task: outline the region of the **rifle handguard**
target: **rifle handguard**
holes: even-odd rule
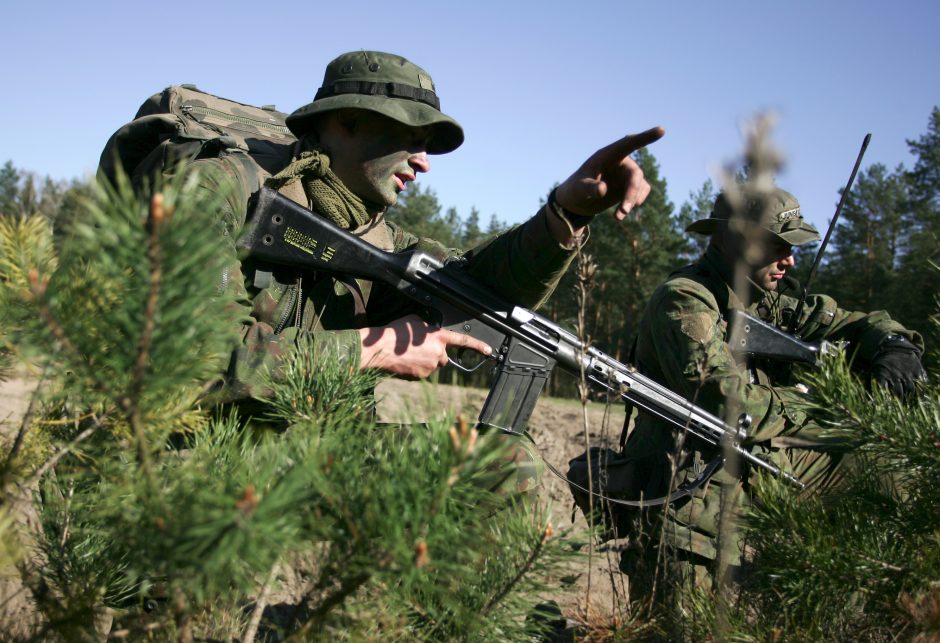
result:
[[[802,363],[818,367],[822,356],[832,354],[835,350],[834,345],[824,340],[817,344],[805,342],[774,326],[739,309],[733,309],[728,316],[731,329],[729,340],[731,351],[737,356],[757,357],[780,361]]]

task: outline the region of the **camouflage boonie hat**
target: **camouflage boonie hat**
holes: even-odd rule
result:
[[[709,235],[714,233],[719,227],[720,222],[727,221],[730,228],[742,231],[749,226],[758,226],[769,232],[778,240],[792,246],[796,246],[819,240],[820,236],[815,227],[803,219],[798,201],[792,194],[776,187],[771,193],[759,196],[749,195],[746,191],[742,196],[745,207],[744,211],[736,214],[724,193],[719,194],[709,218],[695,221],[686,227],[686,231]]]
[[[440,103],[429,73],[400,56],[376,51],[359,51],[341,54],[327,66],[322,84],[312,102],[296,110],[286,118],[286,125],[298,137],[308,131],[311,117],[340,108],[364,109],[378,113],[411,127],[429,127],[431,131],[427,150],[428,154],[443,154],[454,150],[462,144],[464,136],[461,126],[453,119],[440,111]]]

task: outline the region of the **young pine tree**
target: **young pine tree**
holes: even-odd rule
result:
[[[0,293],[3,348],[39,367],[38,409],[3,450],[3,511],[32,493],[39,525],[14,527],[0,515],[5,556],[13,542],[33,545],[19,560],[18,572],[41,618],[26,639],[97,640],[106,635],[163,640],[286,638],[518,640],[526,634],[525,611],[535,604],[541,571],[560,559],[560,542],[536,506],[497,485],[515,480],[505,442],[448,420],[409,428],[376,426],[370,394],[377,378],[300,346],[267,384],[271,392],[262,417],[249,418],[213,407],[206,395],[237,341],[238,320],[222,282],[225,238],[213,217],[225,195],[193,191],[193,177],[168,182],[150,201],[140,201],[123,180],[115,190],[101,185],[74,215],[56,253],[48,225],[39,219],[17,220],[0,230]]]
[[[936,508],[940,498],[940,389],[935,380],[912,399],[900,400],[879,387],[870,389],[854,375],[841,355],[809,379],[813,395],[808,411],[830,428],[832,436],[850,436],[856,443],[843,468],[845,479],[835,494],[823,497],[795,494],[791,487],[765,478],[759,491],[761,499],[746,518],[748,547],[754,552],[750,575],[730,604],[710,592],[699,592],[690,603],[696,606],[686,623],[690,639],[714,632],[719,614],[725,621],[724,632],[742,640],[931,641],[940,636],[940,552],[937,539],[940,521]]]

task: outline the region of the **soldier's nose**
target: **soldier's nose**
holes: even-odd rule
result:
[[[423,151],[413,155],[408,160],[409,164],[416,173],[427,173],[430,169],[430,161],[426,152]]]

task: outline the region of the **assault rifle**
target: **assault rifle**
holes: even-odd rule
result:
[[[834,347],[831,343],[823,341],[818,344],[804,342],[795,337],[794,333],[799,322],[804,308],[809,286],[815,275],[853,184],[863,158],[871,139],[870,132],[864,138],[852,171],[823,240],[816,255],[798,301],[798,305],[791,315],[787,331],[782,330],[741,310],[733,310],[730,315],[731,335],[730,344],[732,352],[737,354],[780,361],[804,363],[813,366],[819,366],[819,357],[834,352]]]
[[[741,447],[752,419],[743,414],[735,427],[595,348],[583,344],[578,337],[552,321],[525,308],[507,302],[467,274],[456,261],[445,264],[425,252],[387,253],[332,224],[326,219],[265,187],[255,197],[251,215],[253,226],[237,244],[254,260],[313,271],[336,273],[389,284],[419,304],[430,323],[477,338],[490,346],[497,376],[479,415],[479,424],[515,433],[523,431],[552,369],[557,365],[576,376],[583,374],[593,387],[621,399],[720,449],[732,449],[741,459],[801,487],[801,481]]]

